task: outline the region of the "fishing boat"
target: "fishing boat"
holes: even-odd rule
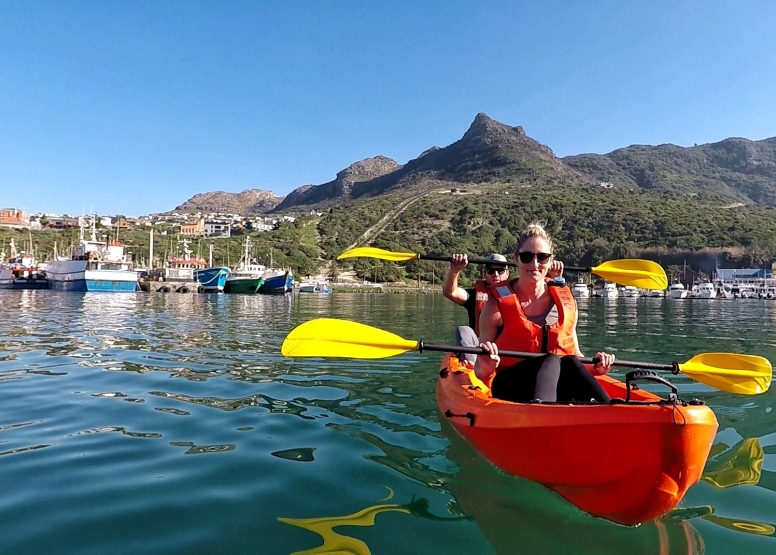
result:
[[[80,226],[80,241],[73,247],[70,259],[59,258],[47,264],[46,273],[49,289],[71,291],[90,291],[129,292],[138,290],[138,277],[129,254],[125,254],[123,245],[116,241],[109,242],[96,240],[95,219],[92,219],[92,231],[90,240],[84,238],[84,225]]]
[[[0,289],[48,289],[48,282],[45,276],[45,265],[39,264],[32,252],[18,252],[12,237],[10,244],[11,250],[9,260],[5,260],[5,250],[0,255]]]
[[[610,396],[621,401],[609,404],[599,403],[565,404],[543,403],[515,403],[492,398],[488,387],[454,357],[446,355],[442,363],[436,390],[436,399],[440,413],[484,458],[506,473],[530,479],[553,490],[587,513],[621,524],[634,525],[654,519],[673,509],[682,499],[686,491],[700,479],[718,427],[717,420],[710,408],[702,404],[679,402],[674,386],[668,400],[605,375],[596,377]],[[640,374],[633,372],[626,380],[631,380]]]
[[[202,269],[198,269],[194,271],[194,278],[202,286],[202,291],[207,293],[218,292],[223,292],[224,290],[226,280],[230,273],[230,269],[227,267],[219,267],[215,266]]]
[[[237,267],[231,270],[230,274],[226,279],[224,287],[224,292],[229,293],[243,293],[254,294],[259,292],[259,290],[264,283],[263,275],[267,268],[260,264],[251,262],[250,253],[250,238],[246,234],[244,245],[244,253]]]
[[[278,270],[268,269],[263,275],[264,282],[258,291],[263,294],[281,294],[290,291],[293,285],[293,276],[291,270],[278,269]]]
[[[168,256],[164,266],[161,270],[160,275],[162,281],[176,281],[191,282],[196,281],[194,277],[194,271],[207,268],[207,263],[204,259],[192,256],[192,251],[189,247],[188,239],[184,239],[179,243],[180,251],[177,255]]]
[[[577,298],[590,298],[590,289],[588,285],[584,281],[580,280],[575,284],[574,284],[571,290],[574,297]]]

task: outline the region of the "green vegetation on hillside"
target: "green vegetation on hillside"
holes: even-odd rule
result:
[[[570,265],[593,266],[607,260],[630,257],[649,258],[668,268],[687,265],[709,276],[715,267],[769,267],[776,256],[776,209],[753,206],[732,206],[729,198],[713,194],[685,195],[571,185],[532,186],[497,183],[467,186],[460,195],[442,189],[417,198],[401,211],[397,209],[409,194],[394,193],[328,209],[321,217],[298,217],[294,223],[283,222],[272,232],[251,232],[252,252],[263,263],[292,268],[298,277],[324,272],[333,277],[344,270],[355,270],[360,278],[381,281],[419,280],[439,284],[446,270],[445,264],[417,260],[405,265],[369,259],[335,261],[337,255],[353,245],[362,246],[361,235],[388,215],[384,229],[372,237],[368,244],[389,250],[433,254],[464,252],[480,256],[492,252],[510,253],[521,233],[530,222],[542,221],[555,240],[556,255]],[[28,232],[0,227],[0,250],[13,237],[18,247],[25,247],[31,235],[38,257],[44,260],[53,256],[55,242],[60,255],[69,252],[68,247],[77,240],[77,230]],[[190,245],[195,254],[208,260],[209,246],[213,245],[213,264],[236,266],[242,254],[243,235],[239,234],[227,239],[195,238]],[[122,231],[120,237],[139,265],[148,265],[149,229]],[[155,259],[160,260],[177,252],[179,238],[162,234],[159,227],[154,236]],[[98,229],[98,236],[114,238],[110,230]],[[477,268],[470,268],[465,279],[476,278]]]

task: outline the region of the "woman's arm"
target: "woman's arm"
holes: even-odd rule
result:
[[[475,371],[478,378],[484,381],[489,380],[495,372],[500,362],[500,358],[498,355],[498,350],[494,342],[497,336],[499,327],[502,325],[502,319],[495,299],[491,299],[484,305],[479,322],[481,347],[485,348],[489,354],[485,355],[479,355],[478,360],[479,363]]]

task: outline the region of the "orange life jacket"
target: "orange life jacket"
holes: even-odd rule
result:
[[[474,308],[475,324],[474,328],[475,334],[479,337],[480,329],[480,316],[483,308],[486,303],[491,297],[490,288],[488,284],[485,280],[478,280],[474,283],[475,295],[475,303]]]
[[[567,286],[552,285],[549,280],[547,286],[558,310],[558,321],[551,325],[539,325],[533,322],[526,316],[512,287],[517,278],[505,285],[494,288],[493,295],[497,301],[503,322],[503,328],[496,341],[499,350],[511,350],[525,352],[543,352],[556,354],[561,356],[577,354],[574,342],[574,330],[576,318],[576,303],[571,292]]]

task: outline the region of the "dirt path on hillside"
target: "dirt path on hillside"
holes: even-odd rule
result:
[[[421,199],[440,190],[439,184],[436,184],[432,189],[424,191],[399,203],[395,208],[382,217],[379,221],[369,228],[352,244],[346,250],[352,249],[358,246],[366,246],[395,219],[412,204]]]

